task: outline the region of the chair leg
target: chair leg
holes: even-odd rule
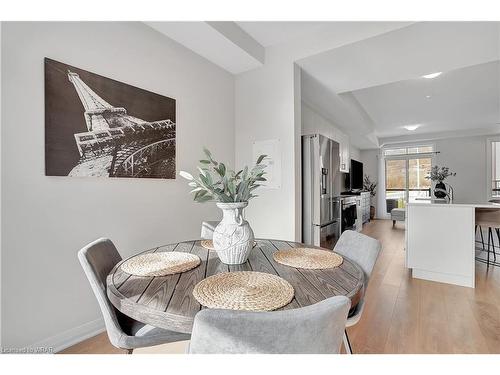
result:
[[[499,242],[497,243],[499,244],[498,248],[500,248],[500,229],[498,228],[496,228],[497,237]],[[494,260],[496,263],[496,255],[495,248],[493,245],[493,250]]]
[[[489,267],[490,261],[490,237],[493,238],[491,228],[490,226],[488,229],[488,238],[487,255],[487,267]]]
[[[393,228],[395,226],[396,220],[393,220]]]
[[[480,225],[479,228],[481,239],[483,252],[485,249],[484,240],[483,235],[482,228]]]
[[[345,348],[347,354],[354,354],[352,353],[352,349],[348,336],[346,329],[344,332],[343,339],[344,348]]]

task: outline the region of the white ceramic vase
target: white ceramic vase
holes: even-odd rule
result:
[[[223,211],[223,219],[215,228],[213,236],[213,244],[218,256],[223,263],[228,264],[241,264],[246,262],[253,247],[254,239],[254,234],[248,222],[243,217],[243,210],[248,204],[248,202],[240,202],[238,203],[219,203],[215,204]]]

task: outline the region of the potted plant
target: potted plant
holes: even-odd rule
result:
[[[370,204],[371,202],[370,209],[370,220],[373,220],[375,216],[375,208],[373,204],[373,199],[376,195],[376,191],[377,183],[371,181],[369,176],[365,174],[363,182],[363,189],[366,191],[370,192]]]
[[[226,264],[240,264],[245,263],[253,246],[254,240],[254,234],[249,224],[243,217],[243,209],[248,206],[248,201],[256,196],[254,193],[262,181],[267,181],[264,177],[266,165],[262,163],[266,155],[259,156],[255,164],[251,169],[247,167],[237,172],[228,168],[225,164],[214,160],[210,151],[204,148],[206,159],[202,159],[198,168],[199,174],[197,178],[184,171],[179,172],[181,176],[189,181],[188,185],[192,188],[191,192],[194,196],[194,200],[201,203],[215,200],[217,206],[223,211],[223,218],[214,231],[213,244],[221,261]]]
[[[446,198],[446,187],[443,181],[447,178],[451,176],[455,176],[457,174],[450,171],[448,167],[440,167],[436,165],[432,167],[430,173],[425,178],[430,180],[435,183],[435,189],[434,194],[436,198]],[[435,191],[439,188],[440,190]]]

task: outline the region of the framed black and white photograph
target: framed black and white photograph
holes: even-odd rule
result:
[[[47,176],[155,178],[174,179],[176,170],[176,103],[175,99],[160,95],[53,60],[45,58],[45,168]]]

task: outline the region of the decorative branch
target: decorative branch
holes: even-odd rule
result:
[[[237,172],[226,167],[224,163],[215,161],[211,153],[208,149],[204,148],[206,159],[201,159],[198,168],[199,174],[197,178],[184,171],[180,171],[180,176],[188,180],[188,185],[193,188],[190,193],[194,193],[194,201],[201,203],[211,201],[223,203],[246,202],[255,197],[254,191],[261,185],[259,183],[267,180],[264,178],[266,165],[261,163],[267,155],[260,155],[251,170],[247,167]]]
[[[371,181],[369,176],[365,174],[363,182],[363,189],[370,192],[371,197],[375,197],[376,193],[377,182],[373,182]]]
[[[447,167],[440,167],[436,165],[432,167],[430,172],[425,178],[430,180],[434,182],[442,183],[445,179],[451,176],[456,176],[456,172],[450,172],[449,168]]]

